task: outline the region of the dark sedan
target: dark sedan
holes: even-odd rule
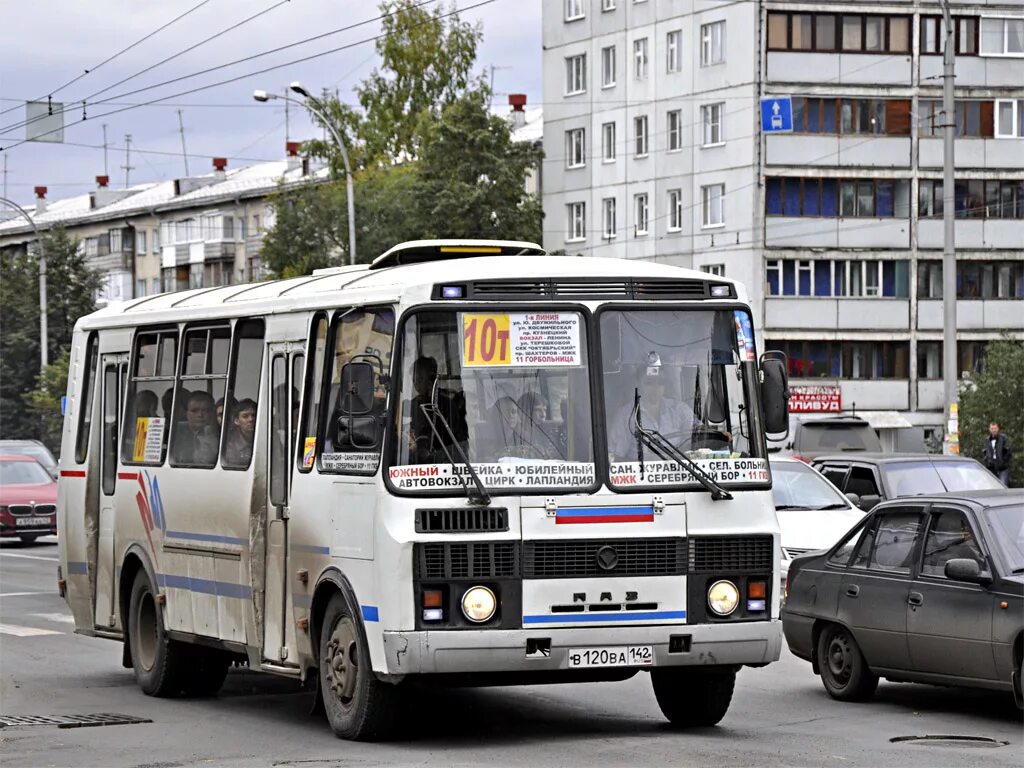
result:
[[[831,697],[842,700],[862,700],[871,697],[881,676],[891,681],[918,682],[1012,691],[1019,707],[1023,706],[1021,692],[1022,638],[1024,634],[1024,491],[1000,490],[920,496],[881,503],[827,552],[797,557],[790,566],[785,606],[782,613],[785,637],[792,653],[810,662]]]

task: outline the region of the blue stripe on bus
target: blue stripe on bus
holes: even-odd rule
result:
[[[240,538],[220,535],[167,530],[164,536],[193,541],[202,541],[216,543],[238,545],[246,545],[249,540]]]
[[[86,562],[82,561],[67,561],[67,571],[68,575],[86,575],[88,571]]]
[[[559,517],[590,517],[636,515],[649,515],[653,514],[653,506],[627,506],[625,507],[599,507],[577,508],[558,508],[555,514]]]
[[[326,546],[313,545],[309,544],[292,544],[291,546],[293,550],[297,551],[306,552],[317,554],[330,554],[330,547]]]
[[[678,611],[653,611],[647,612],[637,611],[618,613],[557,614],[523,615],[523,624],[565,623],[624,621],[650,621],[675,619],[686,620],[686,610]]]
[[[379,612],[377,606],[363,605],[361,607],[362,617],[364,621],[373,622],[379,622]]]
[[[231,598],[246,599],[251,597],[252,593],[251,587],[248,585],[182,576],[157,573],[157,579],[158,585],[165,588],[183,589],[194,592]]]

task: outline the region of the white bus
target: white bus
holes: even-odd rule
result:
[[[549,255],[534,244],[502,241],[419,241],[396,246],[369,265],[322,270],[309,277],[151,296],[102,309],[75,327],[60,464],[60,583],[80,633],[122,641],[124,662],[150,696],[212,695],[234,663],[303,680],[313,676],[333,732],[352,740],[382,737],[392,726],[404,682],[495,684],[620,680],[647,670],[660,708],[674,725],[715,724],[727,712],[739,667],[764,665],[780,657],[779,533],[771,497],[765,429],[786,429],[785,368],[778,360],[757,358],[743,287],[723,278],[652,263]]]

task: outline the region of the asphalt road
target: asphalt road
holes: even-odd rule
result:
[[[645,673],[623,683],[433,691],[420,694],[408,713],[403,738],[386,744],[357,744],[336,740],[322,719],[308,714],[313,698],[290,681],[243,670],[233,670],[220,696],[205,700],[161,700],[142,695],[130,671],[120,667],[121,646],[113,642],[74,635],[70,615],[55,590],[56,540],[44,538],[32,546],[0,542],[0,715],[126,714],[151,719],[153,723],[67,729],[50,726],[0,728],[0,762],[5,766],[132,766],[138,768],[176,768],[180,766],[430,766],[434,765],[555,766],[791,766],[1020,766],[1024,761],[1021,717],[1008,697],[974,691],[882,682],[873,702],[856,706],[830,700],[808,664],[788,655],[766,668],[741,670],[731,710],[719,727],[675,733],[660,715]],[[1009,742],[996,747],[892,743],[892,737],[959,734]]]

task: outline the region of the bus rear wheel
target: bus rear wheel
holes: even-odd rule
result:
[[[144,693],[151,696],[165,697],[176,696],[181,692],[187,680],[188,647],[167,637],[161,610],[157,603],[155,592],[145,571],[141,570],[136,574],[129,602],[129,640],[133,667],[137,682]]]
[[[207,697],[216,695],[222,687],[228,674],[231,660],[226,652],[213,648],[209,648],[198,645],[193,645],[188,648],[189,654],[189,665],[184,682],[183,690],[186,696],[195,697]]]
[[[388,737],[394,725],[398,702],[398,692],[395,686],[378,680],[372,669],[364,629],[353,601],[339,593],[331,597],[324,614],[320,638],[319,666],[320,686],[324,706],[331,729],[337,737],[351,740],[370,741]]]
[[[661,711],[674,727],[714,726],[722,720],[730,705],[735,683],[736,671],[735,667],[681,667],[656,668],[651,670],[652,686]]]

